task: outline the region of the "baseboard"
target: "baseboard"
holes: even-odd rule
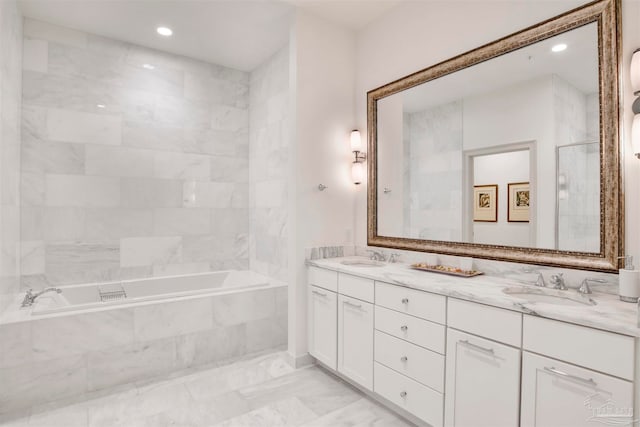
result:
[[[297,369],[315,364],[316,363],[316,359],[312,357],[308,352],[302,355],[297,356],[293,356],[290,352],[286,352],[286,360],[289,365],[294,368]]]

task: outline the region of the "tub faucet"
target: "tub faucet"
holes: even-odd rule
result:
[[[21,305],[21,307],[30,307],[39,296],[45,293],[51,292],[62,293],[61,289],[53,287],[49,287],[51,288],[46,288],[34,294],[32,289],[29,289],[26,293]]]
[[[565,282],[563,277],[563,273],[559,273],[556,275],[552,275],[551,278],[551,282],[554,286],[554,289],[563,290],[567,290],[568,288]]]

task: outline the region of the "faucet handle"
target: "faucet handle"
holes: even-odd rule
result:
[[[537,278],[535,284],[536,286],[541,287],[545,287],[547,286],[543,275],[542,272],[538,272]]]
[[[389,261],[390,263],[394,263],[397,262],[398,258],[400,257],[400,253],[396,252],[389,254]]]

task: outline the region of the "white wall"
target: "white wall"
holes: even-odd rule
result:
[[[305,248],[330,244],[353,244],[353,195],[357,187],[352,184],[350,176],[351,156],[349,138],[355,122],[354,113],[355,37],[353,33],[299,10],[292,25],[290,44],[290,85],[292,116],[294,125],[291,151],[292,164],[289,194],[293,195],[289,201],[290,226],[289,253],[289,353],[294,358],[303,356],[307,353],[306,330],[306,287]],[[317,189],[319,183],[328,187],[324,192]]]
[[[510,152],[474,157],[474,185],[489,185],[494,184],[498,185],[498,222],[473,222],[473,243],[495,244],[510,246],[530,246],[530,223],[508,222],[508,183],[530,182],[529,166],[530,161],[528,150]],[[536,206],[535,200],[530,205]]]
[[[539,1],[517,2],[491,1],[468,1],[406,2],[370,24],[357,34],[356,107],[358,126],[362,130],[366,129],[366,92],[416,71],[554,16],[585,3],[581,1],[568,0],[564,1]],[[626,245],[628,254],[640,255],[640,226],[632,219],[640,216],[640,162],[631,154],[630,131],[632,118],[631,105],[634,98],[629,84],[628,68],[633,50],[640,47],[640,28],[637,24],[640,14],[640,1],[626,0],[623,4],[623,33],[622,76],[624,103],[624,124],[623,128],[626,193]],[[356,245],[366,245],[366,191],[359,191],[356,202]]]

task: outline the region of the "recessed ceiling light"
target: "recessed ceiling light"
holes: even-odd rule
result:
[[[103,109],[106,108],[106,105],[102,104],[97,104],[96,107],[99,108]]]
[[[145,64],[147,63],[143,64],[143,68],[150,70],[156,69],[155,68],[155,66],[150,64]]]
[[[158,27],[157,29],[157,33],[163,36],[170,36],[174,33],[173,32],[170,28],[166,27]]]
[[[559,52],[563,51],[567,49],[567,45],[563,43],[559,44],[557,44],[553,46],[551,50],[554,52]]]

